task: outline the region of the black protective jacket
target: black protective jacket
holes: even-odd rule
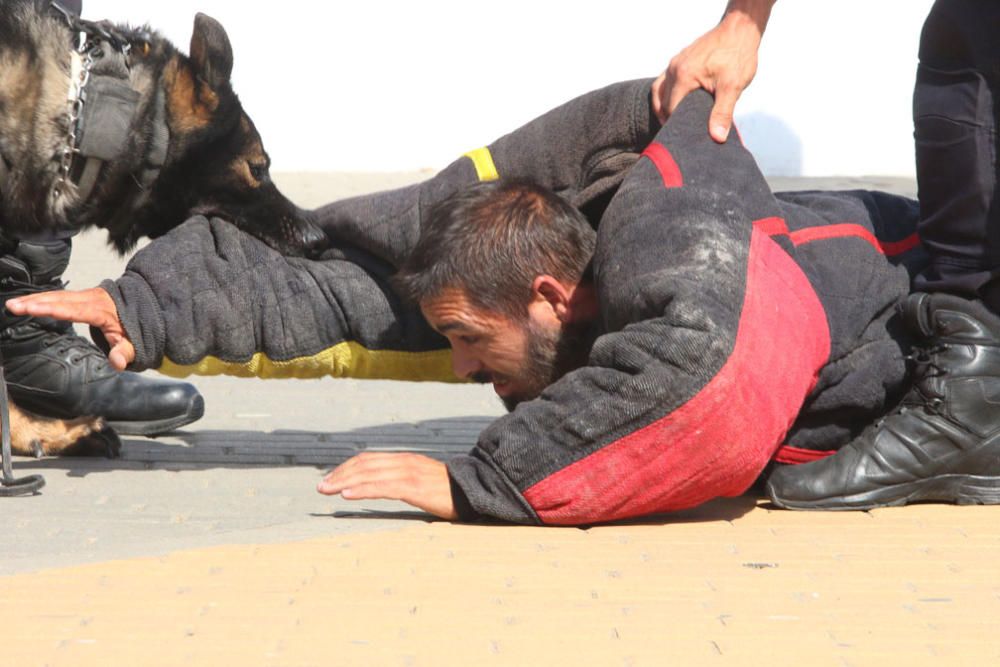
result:
[[[157,368],[173,374],[216,373],[278,377],[340,376],[426,380],[451,380],[446,341],[429,329],[416,308],[401,303],[386,282],[419,237],[420,220],[431,204],[476,180],[500,177],[530,178],[559,192],[584,211],[599,231],[594,273],[601,313],[601,331],[588,362],[486,429],[469,454],[447,464],[464,516],[486,515],[514,521],[562,524],[586,523],[690,507],[715,497],[742,494],[770,461],[806,461],[845,444],[896,401],[906,373],[893,308],[909,291],[910,273],[925,260],[914,233],[917,204],[905,198],[867,191],[772,193],[736,134],[719,146],[705,132],[712,98],[700,91],[689,96],[661,130],[649,110],[649,80],[614,85],[577,98],[480,150],[469,153],[423,184],[334,203],[317,212],[335,247],[320,261],[285,258],[221,220],[195,218],[137,253],[120,280],[105,283],[137,352],[136,369]]]

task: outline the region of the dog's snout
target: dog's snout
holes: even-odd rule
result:
[[[322,230],[313,223],[304,221],[300,227],[300,239],[304,252],[307,257],[315,257],[321,254],[328,246],[328,237]]]

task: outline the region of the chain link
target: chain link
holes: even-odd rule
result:
[[[81,60],[81,66],[77,81],[71,81],[72,93],[68,102],[68,123],[67,140],[62,149],[60,156],[59,178],[52,191],[52,199],[58,199],[66,189],[71,179],[71,171],[73,159],[78,152],[80,121],[86,100],[86,89],[97,54],[100,49],[99,44],[91,46],[89,38],[85,34],[81,34],[80,43],[76,50]]]
[[[111,48],[121,53],[126,59],[126,65],[131,52],[131,45],[127,37],[117,28],[109,23],[86,21],[69,12],[56,1],[49,3],[55,11],[65,19],[70,30],[78,34],[78,44],[75,50],[77,56],[81,58],[81,68],[76,81],[71,81],[72,93],[69,98],[67,114],[68,126],[66,143],[58,155],[59,164],[58,179],[51,192],[53,202],[66,192],[70,183],[73,158],[79,153],[80,123],[86,99],[86,89],[94,62],[105,54],[101,43],[106,41]]]

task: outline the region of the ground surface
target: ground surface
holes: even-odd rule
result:
[[[333,380],[268,382],[207,377],[195,381],[207,399],[207,416],[183,432],[156,440],[127,438],[122,459],[17,459],[17,474],[41,472],[48,482],[41,496],[0,500],[0,595],[4,665],[157,665],[238,663],[248,665],[696,664],[797,665],[994,664],[1000,663],[1000,508],[923,506],[866,513],[821,514],[781,512],[748,498],[721,501],[688,513],[583,530],[446,524],[394,502],[350,503],[317,495],[313,489],[323,471],[361,449],[415,450],[444,458],[471,447],[479,430],[503,410],[488,387]],[[287,175],[279,181],[298,203],[309,206],[349,194],[411,182],[427,174],[356,175]],[[79,239],[70,272],[74,287],[90,286],[122,269],[96,233]],[[774,179],[778,189],[872,187],[914,194],[909,180],[873,179]]]

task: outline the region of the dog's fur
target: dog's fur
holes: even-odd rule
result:
[[[11,426],[11,444],[13,454],[38,457],[50,455],[95,454],[99,455],[116,456],[120,448],[120,442],[116,434],[106,427],[102,419],[98,417],[81,417],[73,419],[60,419],[45,417],[20,408],[9,403]]]
[[[142,236],[160,237],[194,213],[217,214],[287,254],[302,255],[309,244],[321,242],[321,234],[303,212],[277,191],[267,172],[271,163],[253,123],[243,110],[229,83],[233,57],[229,39],[219,22],[200,14],[196,17],[189,58],[152,30],[117,27],[133,46],[128,83],[141,97],[119,158],[105,164],[92,197],[81,203],[74,188],[69,188],[56,199],[50,196],[58,178],[58,157],[68,135],[67,92],[69,88],[71,34],[68,26],[51,11],[39,12],[32,0],[0,0],[0,152],[11,167],[11,183],[3,190],[0,215],[5,233],[36,232],[47,228],[100,226],[108,230],[110,242],[121,252],[129,251]],[[143,193],[138,176],[151,148],[157,93],[164,93],[169,140],[166,161],[148,193]],[[101,74],[102,60],[94,65],[94,74]]]
[[[228,38],[219,22],[200,14],[196,18],[188,57],[152,30],[115,27],[131,44],[127,84],[138,94],[138,103],[120,156],[104,163],[93,192],[84,202],[74,186],[61,188],[58,196],[51,195],[59,179],[59,155],[66,143],[69,129],[67,101],[71,72],[71,32],[65,20],[31,0],[0,0],[0,153],[11,174],[0,196],[0,235],[7,239],[52,229],[97,226],[107,229],[110,243],[122,254],[132,249],[142,236],[159,237],[194,214],[219,215],[286,254],[303,255],[319,249],[326,239],[305,214],[278,191],[268,175],[270,161],[252,122],[243,110],[229,83],[234,56]],[[103,427],[99,419],[59,422],[24,413],[13,407],[14,447],[19,454],[56,453]],[[159,95],[169,134],[166,157],[156,179],[144,189],[140,176],[152,148]],[[92,72],[99,74],[104,63],[98,58]]]

